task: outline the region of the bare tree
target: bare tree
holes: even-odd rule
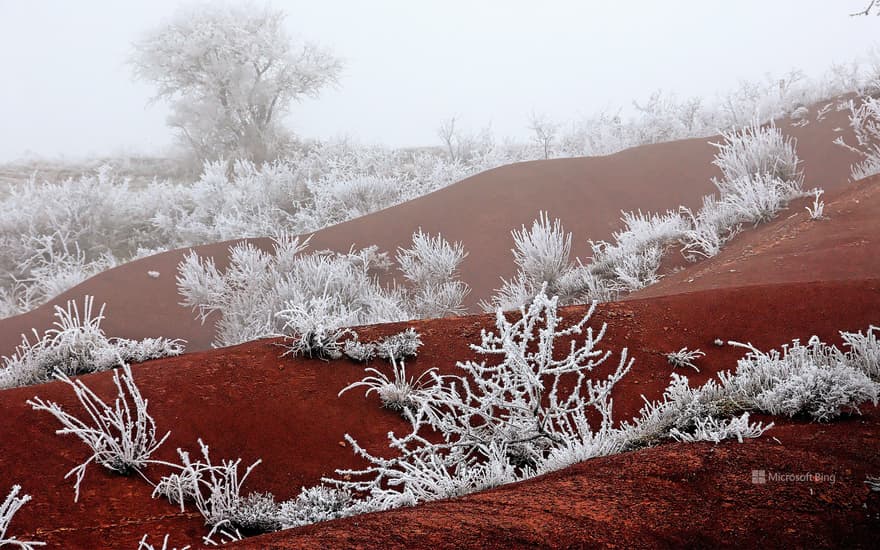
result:
[[[444,120],[438,128],[437,133],[446,147],[450,157],[453,162],[457,160],[457,154],[455,144],[458,140],[455,126],[456,122],[456,117],[454,116],[446,120]]]
[[[556,138],[559,129],[559,125],[551,121],[543,115],[539,116],[533,112],[530,117],[529,129],[533,132],[533,140],[542,148],[545,159],[549,160],[553,142]]]
[[[336,82],[342,63],[326,50],[312,43],[293,43],[284,26],[285,14],[279,10],[251,6],[237,7],[220,4],[201,4],[196,8],[180,10],[171,20],[136,43],[130,60],[136,78],[154,83],[158,88],[154,99],[170,101],[172,112],[167,123],[176,130],[180,139],[201,159],[238,156],[259,162],[270,159],[287,136],[279,121],[294,101],[317,96],[321,89]]]

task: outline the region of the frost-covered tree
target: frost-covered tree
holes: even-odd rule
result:
[[[532,113],[529,122],[529,129],[532,133],[532,139],[541,150],[544,159],[549,159],[553,150],[553,143],[557,138],[559,131],[559,124],[555,123],[545,116]]]
[[[157,88],[155,99],[170,101],[172,113],[167,122],[200,159],[210,159],[226,156],[246,157],[258,161],[270,159],[286,135],[279,122],[292,102],[307,96],[316,96],[321,89],[337,81],[342,63],[329,52],[313,43],[294,43],[284,26],[285,16],[283,11],[268,7],[204,4],[181,10],[169,21],[135,43],[131,61],[135,77],[155,84]]]

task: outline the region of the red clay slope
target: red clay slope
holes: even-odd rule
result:
[[[477,534],[502,544],[561,546],[574,535],[626,546],[663,542],[642,519],[653,520],[673,545],[690,526],[714,537],[711,521],[722,522],[724,497],[737,506],[729,525],[760,543],[765,527],[753,520],[758,515],[785,517],[805,513],[834,525],[856,520],[865,497],[864,473],[880,473],[880,425],[876,413],[869,413],[863,426],[858,419],[831,426],[813,424],[772,430],[761,443],[662,448],[588,463],[561,474],[531,481],[518,489],[508,488],[461,500],[271,536],[291,548],[301,545],[344,547],[355,542],[371,547],[475,544]],[[338,468],[361,465],[349,448],[339,443],[348,432],[374,453],[387,454],[386,431],[405,429],[401,419],[358,391],[335,397],[339,389],[363,376],[363,368],[348,361],[333,362],[281,359],[273,341],[260,341],[233,347],[135,365],[135,377],[161,430],[173,433],[157,457],[173,460],[175,446],[194,449],[198,436],[210,444],[213,458],[242,457],[246,463],[264,459],[247,483],[247,490],[270,491],[283,500]],[[684,346],[706,350],[700,373],[686,373],[701,384],[719,369],[732,369],[741,352],[730,346],[714,347],[711,342],[718,337],[751,342],[765,348],[815,334],[836,342],[837,330],[857,330],[877,322],[880,309],[880,279],[720,290],[601,305],[594,321],[610,323],[603,349],[628,348],[637,363],[615,391],[615,418],[630,418],[641,405],[641,394],[658,399],[672,372],[663,354]],[[131,548],[145,532],[157,537],[171,532],[174,544],[196,543],[205,532],[201,519],[189,509],[184,513],[166,502],[150,499],[150,488],[141,479],[116,477],[93,465],[87,474],[79,503],[72,503],[72,484],[62,476],[86,457],[83,445],[71,438],[52,434],[58,426],[48,414],[31,411],[24,401],[35,395],[75,408],[69,389],[57,383],[0,392],[1,484],[19,483],[35,498],[16,519],[12,531],[67,548]],[[365,328],[361,337],[369,338],[414,325],[426,341],[418,359],[407,365],[413,375],[435,365],[445,372],[453,371],[455,361],[474,357],[467,347],[493,319],[488,315]],[[756,488],[739,498],[753,465],[781,471],[833,471],[839,483],[821,489],[822,500],[803,500],[801,486]],[[84,377],[103,396],[112,396],[111,372]],[[814,535],[827,542],[839,533],[826,526]],[[579,305],[565,310],[565,318],[574,319],[585,310]],[[644,519],[627,511],[634,504],[643,509]],[[785,446],[783,453],[768,439],[777,436]],[[581,521],[590,528],[564,534]],[[725,489],[710,489],[714,474]],[[839,532],[861,538],[854,526]],[[681,521],[680,532],[661,527]],[[147,473],[154,480],[164,469],[152,468]]]
[[[285,549],[363,548],[404,549],[431,548],[804,548],[876,548],[880,493],[870,492],[863,481],[880,470],[880,411],[872,407],[865,416],[828,425],[788,425],[774,428],[766,438],[738,443],[675,444],[588,461],[540,478],[457,499],[424,504],[418,507],[374,514],[257,537],[232,545],[236,548]],[[821,474],[820,481],[770,481],[763,485],[752,483],[753,471],[783,474]]]
[[[656,284],[630,295],[628,299],[667,295],[672,293],[759,284],[862,279],[880,276],[880,175],[838,188],[822,197],[825,202],[825,219],[812,221],[804,205],[812,203],[812,199],[796,201],[773,222],[750,229],[737,236],[715,257],[689,266],[680,272],[669,274]]]
[[[575,234],[574,253],[582,257],[588,254],[587,240],[607,239],[619,225],[620,210],[660,211],[682,205],[699,206],[701,196],[714,191],[710,179],[718,173],[711,163],[715,149],[709,143],[718,137],[642,146],[604,157],[565,159],[519,163],[484,172],[427,196],[314,233],[312,242],[314,249],[348,250],[351,245],[364,246],[375,244],[387,252],[408,244],[413,231],[420,227],[430,232],[439,232],[449,239],[462,241],[470,254],[461,269],[463,279],[471,285],[470,306],[489,296],[499,284],[499,276],[509,277],[515,269],[510,251],[513,245],[509,230],[531,222],[542,209],[563,220],[567,229]],[[209,348],[213,335],[213,325],[201,326],[186,309],[180,307],[174,279],[177,265],[186,251],[177,250],[144,259],[104,272],[30,313],[0,321],[0,355],[9,355],[20,341],[20,335],[35,327],[41,330],[52,325],[52,306],[89,294],[108,304],[105,328],[109,335],[136,338],[163,336],[187,339],[190,352]],[[849,128],[845,112],[833,112],[820,122],[814,121],[804,127],[793,127],[784,121],[779,126],[798,139],[798,153],[804,161],[807,185],[834,189],[847,181],[851,162],[857,160],[854,154],[831,143],[842,128]],[[223,266],[229,242],[195,248],[201,255],[214,256]],[[160,271],[159,279],[148,278],[147,271]],[[268,246],[267,241],[256,239],[257,245]]]

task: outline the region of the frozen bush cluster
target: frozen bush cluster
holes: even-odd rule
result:
[[[343,354],[355,361],[362,362],[367,362],[377,357],[390,361],[399,361],[416,356],[422,344],[420,335],[412,327],[404,331],[375,341],[367,342],[360,342],[356,337],[345,341],[343,348]]]
[[[790,113],[797,114],[798,123],[809,123],[807,105],[848,92],[872,90],[873,76],[854,64],[834,66],[827,75],[812,81],[796,70],[781,78],[747,83],[711,104],[658,92],[634,106],[634,115],[628,119],[615,112],[603,112],[563,125],[549,120],[533,121],[534,143],[524,145],[497,139],[487,130],[473,136],[446,122],[440,133],[447,150],[396,150],[341,141],[306,143],[282,159],[258,166],[245,160],[208,162],[196,181],[182,183],[159,181],[132,183],[115,175],[109,164],[79,178],[37,183],[36,178],[10,188],[0,202],[0,317],[28,311],[91,276],[120,263],[166,250],[237,238],[307,233],[421,196],[482,171],[510,163],[541,158],[604,155],[642,144],[712,135],[719,129],[742,127],[755,120],[764,121]],[[875,120],[877,108],[870,100],[853,108],[853,124],[867,160],[855,171],[862,177],[877,168]],[[641,260],[623,268],[629,285],[645,279],[637,272],[651,269],[655,252],[646,249]],[[738,155],[730,162],[742,165],[750,157]],[[454,294],[461,288],[447,287],[443,290]],[[773,176],[784,181],[784,172]]]
[[[14,536],[8,536],[7,533],[10,523],[15,515],[25,504],[31,500],[31,495],[18,496],[21,490],[20,485],[14,485],[5,499],[0,505],[0,547],[6,546],[15,547],[25,550],[32,550],[37,547],[45,546],[44,542],[19,540]]]
[[[483,331],[481,344],[472,347],[494,363],[468,361],[458,364],[466,376],[441,376],[429,370],[430,379],[412,384],[405,415],[413,425],[410,434],[400,437],[389,435],[396,458],[386,459],[373,456],[347,436],[355,451],[372,464],[361,471],[339,471],[345,478],[333,481],[338,487],[366,497],[366,509],[382,509],[464,494],[533,475],[548,457],[572,445],[581,450],[612,431],[610,389],[631,367],[624,351],[611,376],[596,382],[588,374],[611,356],[597,349],[606,329],[595,332],[586,326],[593,309],[579,322],[562,329],[557,312],[558,299],[549,297],[541,290],[528,308],[523,307],[517,320],[510,322],[499,309],[496,318],[497,333]],[[392,380],[378,372],[358,384],[378,392],[399,386],[394,382],[409,382],[401,368]],[[572,342],[569,354],[560,360],[553,352],[558,339],[583,337],[583,343]],[[421,432],[429,429],[443,434],[443,443],[432,443]],[[589,419],[592,410],[600,420],[597,429]]]
[[[708,442],[759,437],[774,425],[750,421],[750,412],[803,416],[823,422],[878,398],[877,357],[880,350],[874,326],[865,333],[841,333],[849,351],[843,352],[814,338],[804,347],[799,342],[765,354],[750,346],[735,372],[724,372],[700,387],[691,387],[686,377],[675,374],[660,401],[647,402],[636,419],[613,426],[610,391],[631,367],[624,351],[612,374],[598,381],[589,377],[590,371],[611,356],[595,347],[605,333],[604,327],[597,333],[585,327],[593,308],[580,322],[561,330],[556,298],[549,299],[543,291],[512,321],[498,309],[496,321],[497,333],[484,331],[474,350],[492,361],[458,363],[465,376],[436,375],[421,383],[403,412],[412,427],[406,435],[389,434],[392,459],[372,455],[347,436],[355,452],[371,463],[365,470],[337,470],[340,478],[324,480],[354,495],[350,513],[380,510],[461,495],[558,469],[582,460],[671,441]],[[396,371],[394,381],[378,372],[345,390],[362,385],[375,392],[406,378]],[[553,351],[559,337],[574,337],[566,356]],[[426,438],[424,431],[442,434],[442,440]]]
[[[774,350],[764,353],[749,345],[737,344],[749,350],[746,356],[738,362],[736,374],[723,373],[719,375],[723,385],[736,395],[740,403],[746,407],[776,415],[806,415],[818,421],[828,421],[847,411],[856,410],[860,403],[871,401],[876,404],[878,400],[878,368],[875,359],[880,351],[874,327],[870,327],[866,335],[842,333],[845,344],[851,348],[845,353],[834,346],[828,346],[814,336],[803,346],[797,339],[789,346],[783,346],[781,352]]]
[[[571,285],[574,265],[570,256],[572,235],[564,231],[561,221],[557,219],[551,222],[547,213],[541,211],[538,217],[528,229],[523,225],[520,230],[512,230],[515,248],[511,250],[518,269],[516,276],[510,281],[503,280],[503,285],[497,292],[491,303],[484,303],[483,308],[487,311],[493,311],[497,307],[504,309],[514,309],[531,300],[545,285],[551,295],[557,296],[564,302],[578,298],[579,284]]]
[[[621,220],[625,228],[613,233],[611,242],[591,240],[592,258],[586,263],[570,258],[572,234],[565,232],[559,219],[552,221],[543,211],[530,227],[512,231],[515,247],[512,251],[519,271],[511,281],[504,280],[489,303],[481,304],[488,312],[495,308],[512,309],[528,302],[543,284],[564,303],[575,303],[592,300],[606,301],[659,282],[661,263],[670,250],[677,249],[690,261],[714,256],[739,232],[743,224],[758,224],[770,220],[793,199],[803,196],[802,183],[803,178],[793,139],[787,138],[774,125],[762,126],[755,124],[723,133],[724,141],[715,145],[719,149],[714,162],[722,170],[723,178],[713,181],[720,196],[704,196],[702,208],[695,213],[686,207],[660,214],[624,212]]]
[[[68,301],[66,308],[55,306],[55,317],[54,328],[48,329],[41,338],[35,331],[33,344],[23,335],[23,341],[12,356],[2,358],[3,365],[0,369],[0,389],[38,384],[50,381],[57,372],[70,376],[106,370],[119,366],[120,362],[141,362],[156,358],[179,355],[183,352],[184,347],[181,341],[162,338],[150,338],[138,341],[121,338],[107,338],[100,326],[104,316],[104,305],[95,315],[93,311],[93,297],[85,296],[82,316],[76,301]]]
[[[417,379],[407,377],[403,364],[392,358],[393,373],[390,377],[378,369],[367,369],[374,374],[342,391],[362,386],[377,393],[386,405],[397,407],[411,426],[406,436],[389,435],[393,459],[373,456],[346,434],[349,444],[369,465],[361,470],[338,470],[339,479],[324,479],[325,485],[302,489],[296,498],[278,503],[270,493],[243,493],[244,482],[260,460],[240,472],[241,459],[212,462],[207,446],[200,440],[202,458],[194,460],[178,448],[182,465],[159,462],[149,457],[162,443],[128,366],[114,374],[118,397],[112,408],[81,383],[59,375],[75,392],[95,423],[87,424],[39,398],[28,402],[36,409],[51,411],[65,426],[59,433],[74,433],[91,447],[94,455],[67,475],[77,472],[77,491],[87,464],[94,460],[117,472],[138,471],[151,462],[175,468],[156,484],[154,493],[182,506],[193,502],[211,529],[204,542],[241,540],[241,536],[465,494],[524,479],[588,459],[670,441],[695,442],[758,437],[774,425],[750,422],[749,412],[802,416],[823,422],[853,411],[864,401],[878,402],[880,341],[873,325],[864,333],[841,333],[847,352],[811,337],[806,347],[797,342],[766,354],[747,344],[729,343],[749,349],[734,373],[724,371],[701,387],[691,387],[686,377],[675,374],[660,401],[647,402],[636,419],[614,426],[611,391],[633,365],[624,349],[606,377],[595,379],[590,373],[611,358],[611,352],[598,349],[607,327],[595,331],[586,325],[595,309],[595,302],[580,321],[563,328],[558,312],[558,298],[548,298],[543,287],[530,304],[512,316],[496,310],[496,332],[484,330],[473,348],[484,360],[457,363],[464,375],[440,375],[432,368]],[[8,502],[0,511],[4,529],[11,515]]]
[[[279,507],[279,518],[284,529],[292,528],[310,524],[344,517],[358,513],[356,508],[357,504],[349,491],[321,485],[308,488],[303,488],[296,498],[282,503]]]
[[[684,442],[692,439],[713,440],[736,428],[744,436],[770,428],[759,424],[749,424],[744,413],[755,412],[778,415],[801,416],[820,421],[828,421],[848,412],[857,412],[860,404],[867,402],[877,403],[880,396],[880,381],[876,359],[880,350],[875,327],[870,327],[866,334],[840,332],[844,342],[850,349],[846,352],[823,343],[814,335],[805,347],[796,340],[790,345],[765,353],[748,344],[728,343],[750,350],[739,362],[735,372],[723,371],[718,374],[718,380],[712,380],[697,388],[690,387],[686,377],[674,373],[661,401],[647,403],[634,423],[624,423],[623,429],[627,449],[652,445],[671,436]]]
[[[181,462],[180,471],[163,477],[154,489],[154,497],[162,496],[179,505],[183,511],[186,502],[192,502],[205,519],[205,523],[212,528],[212,533],[221,528],[226,528],[233,532],[239,529],[254,532],[266,532],[278,527],[275,517],[276,504],[272,495],[257,493],[242,495],[242,488],[247,478],[260,461],[258,460],[246,468],[243,474],[238,473],[241,460],[222,460],[218,465],[211,461],[209,447],[199,439],[202,458],[193,460],[188,452],[178,449]]]
[[[110,169],[106,167],[80,179],[54,183],[37,184],[33,178],[25,184],[11,186],[0,203],[0,284],[4,301],[0,312],[9,315],[32,308],[99,272],[133,256],[142,243],[150,243],[152,213],[164,199],[160,189],[138,190],[129,187],[127,182],[115,179]]]
[[[274,335],[292,336],[292,353],[336,358],[342,355],[344,343],[339,340],[345,335],[344,326],[407,320],[425,315],[452,315],[462,311],[461,301],[468,292],[468,286],[457,279],[456,263],[464,256],[460,244],[450,244],[439,236],[432,238],[419,231],[413,235],[414,248],[399,250],[398,256],[403,263],[401,270],[412,283],[409,287],[380,285],[376,276],[390,266],[387,256],[373,247],[344,254],[325,252],[302,253],[307,246],[296,238],[281,236],[275,239],[273,254],[265,252],[248,243],[231,246],[229,266],[221,274],[211,258],[201,258],[193,252],[179,265],[177,281],[184,303],[196,310],[203,322],[212,314],[217,313],[215,346],[226,346]]]
[[[712,144],[718,149],[713,163],[722,171],[722,178],[718,185],[723,194],[725,187],[742,178],[750,178],[756,175],[765,175],[778,180],[789,182],[795,182],[802,179],[799,166],[800,162],[796,154],[795,143],[791,138],[786,138],[772,123],[768,126],[763,126],[756,121],[737,130],[722,133],[725,142]]]
[[[243,536],[274,531],[283,528],[289,528],[332,519],[359,512],[358,504],[347,491],[323,486],[302,489],[299,495],[293,499],[278,503],[271,493],[243,492],[244,483],[254,469],[261,463],[259,459],[240,472],[241,459],[212,462],[208,446],[199,439],[201,458],[192,459],[188,452],[178,449],[181,465],[169,464],[180,471],[164,476],[156,485],[152,496],[165,498],[184,509],[186,503],[192,503],[204,518],[211,530],[204,539],[207,544],[216,544],[217,539],[225,542],[240,540]]]

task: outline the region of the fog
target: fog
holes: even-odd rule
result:
[[[874,44],[880,18],[847,15],[864,7],[865,1],[758,0],[734,2],[672,1],[593,2],[459,1],[414,2],[401,0],[350,1],[275,2],[287,12],[291,32],[331,48],[346,64],[338,87],[294,106],[287,124],[301,136],[323,138],[347,135],[363,142],[400,146],[437,144],[436,129],[441,120],[456,114],[464,127],[475,129],[490,125],[497,135],[524,136],[528,115],[533,111],[559,120],[632,103],[657,89],[707,97],[730,88],[743,78],[752,80],[798,68],[813,76],[820,74],[833,63],[859,59]],[[28,155],[79,157],[128,153],[162,153],[173,141],[165,122],[167,106],[150,102],[152,91],[147,84],[133,82],[126,61],[132,41],[170,16],[181,2],[166,0],[145,2],[0,0],[0,162]]]

